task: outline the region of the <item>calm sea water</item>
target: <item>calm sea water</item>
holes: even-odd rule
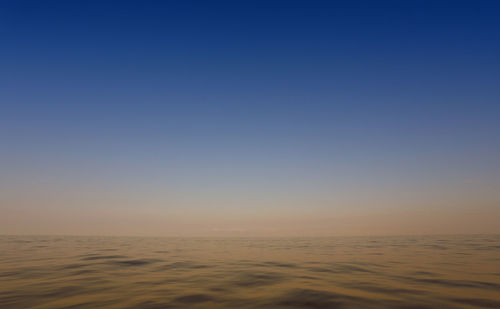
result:
[[[259,239],[255,238],[148,238],[118,237],[46,237],[0,236],[0,308],[500,308],[500,235],[484,235],[479,236],[300,238]]]

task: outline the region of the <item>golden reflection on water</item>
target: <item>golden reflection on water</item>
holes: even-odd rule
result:
[[[0,236],[0,308],[426,308],[500,308],[500,235],[477,235],[471,236],[292,238],[168,238]]]

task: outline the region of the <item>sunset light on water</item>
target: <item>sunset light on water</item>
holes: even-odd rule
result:
[[[0,0],[0,308],[498,308],[500,303],[500,1],[469,1],[125,1]]]

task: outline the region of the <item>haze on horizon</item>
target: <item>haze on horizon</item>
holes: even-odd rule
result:
[[[300,236],[500,233],[500,2],[494,1],[366,1],[299,2],[153,1],[3,1],[0,10],[0,234],[127,235],[175,236]]]

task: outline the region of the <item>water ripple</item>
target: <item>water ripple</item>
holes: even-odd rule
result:
[[[470,236],[292,238],[271,239],[231,238],[138,238],[116,237],[44,237],[0,236],[0,308],[96,308],[100,307],[135,308],[396,308],[500,308],[500,235],[477,235]]]

